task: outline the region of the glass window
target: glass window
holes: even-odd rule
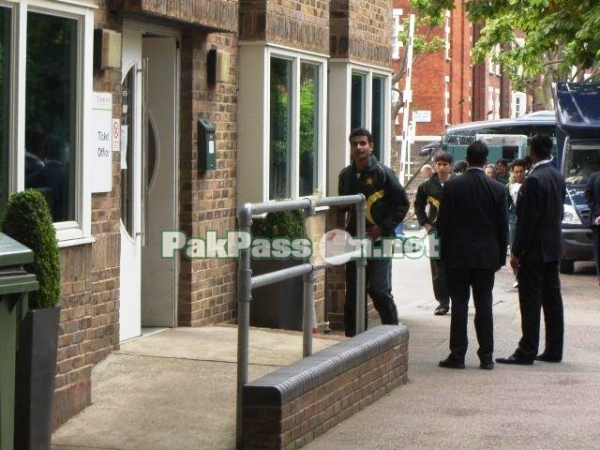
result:
[[[291,108],[291,103],[290,99],[291,89],[292,61],[279,58],[271,58],[270,85],[270,172],[269,199],[278,199],[289,198],[291,194],[291,179],[290,175],[291,165],[290,136]]]
[[[28,188],[40,191],[47,200],[54,220],[58,241],[72,241],[67,246],[90,240],[91,227],[91,182],[84,172],[83,143],[89,124],[89,112],[85,106],[86,93],[92,92],[93,35],[94,9],[69,2],[24,2],[13,2],[21,7],[0,6],[0,91],[2,107],[0,114],[0,211],[5,204],[11,192]]]
[[[76,188],[75,184],[77,120],[76,115],[77,89],[77,31],[78,25],[77,20],[28,11],[27,20],[26,92],[25,129],[26,136],[25,177],[25,187],[37,189],[47,197],[55,223],[76,219],[75,214]]]
[[[600,141],[592,140],[580,144],[569,143],[566,150],[564,165],[564,175],[566,183],[585,185],[591,174],[600,170]]]
[[[319,185],[319,154],[320,106],[319,97],[321,90],[320,81],[321,65],[292,58],[272,57],[270,65],[270,118],[269,151],[269,199],[273,200],[312,195]]]
[[[381,158],[381,151],[380,149],[384,147],[384,122],[385,118],[384,111],[384,104],[385,80],[380,77],[373,77],[372,84],[372,98],[371,131],[373,136],[374,146],[374,154],[379,161]]]
[[[351,98],[351,129],[365,126],[365,119],[364,115],[365,105],[365,81],[366,75],[360,73],[354,72],[352,73]]]
[[[1,105],[0,114],[0,212],[4,209],[8,196],[9,182],[8,178],[9,170],[9,136],[10,114],[10,94],[11,90],[10,81],[10,65],[12,49],[11,34],[12,34],[11,19],[12,14],[10,9],[0,7],[0,101]]]
[[[239,127],[240,139],[244,144],[238,153],[238,164],[245,169],[238,176],[239,202],[261,202],[294,198],[311,195],[317,190],[324,191],[325,175],[324,171],[325,165],[326,107],[325,88],[327,84],[326,58],[269,46],[263,47],[258,46],[241,48],[240,72],[246,75],[239,80],[239,115],[247,118]]]
[[[299,196],[308,196],[313,194],[318,187],[318,144],[319,140],[318,127],[319,122],[318,105],[319,79],[319,66],[314,64],[302,63],[300,77],[300,134],[299,138],[300,158],[299,171],[300,169],[299,190]]]

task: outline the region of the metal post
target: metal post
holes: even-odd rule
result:
[[[317,324],[313,323],[314,309],[314,283],[316,278],[313,270],[309,273],[305,274],[303,277],[303,358],[311,355],[313,351],[313,328]],[[304,210],[304,227],[305,235],[307,232],[307,222],[309,218],[315,216],[315,211],[316,199],[311,197],[310,206]],[[314,263],[314,256],[312,255],[305,259],[305,263]]]
[[[238,272],[238,338],[237,361],[237,385],[236,408],[236,448],[241,448],[242,426],[242,403],[243,386],[248,382],[248,357],[249,339],[250,309],[252,277],[250,261],[250,251],[247,249],[241,249]],[[238,210],[238,219],[240,232],[250,232],[252,221],[252,212],[253,208],[251,204],[246,204]]]
[[[366,266],[367,264],[364,253],[364,247],[360,246],[363,248],[363,252],[360,257],[356,262],[356,293],[357,297],[356,302],[356,306],[357,310],[356,315],[356,333],[359,334],[365,331],[366,296],[366,282],[365,278],[366,274]],[[357,232],[357,237],[360,241],[365,238],[366,205],[366,201],[364,197],[362,197],[362,201],[356,205],[356,218],[357,222],[356,226]]]
[[[410,108],[412,100],[412,91],[411,87],[412,79],[413,49],[413,45],[415,22],[415,15],[410,13],[409,20],[409,34],[408,38],[406,59],[407,63],[405,82],[405,88],[403,94],[403,116],[402,137],[400,159],[400,171],[399,178],[401,185],[406,186],[405,179],[410,177],[410,165],[409,130]]]
[[[312,308],[314,308],[314,284],[316,277],[314,271],[312,271],[303,276],[304,284],[304,288],[303,297],[304,301],[303,316],[303,358],[312,355],[313,338],[312,331],[314,326],[313,319]]]

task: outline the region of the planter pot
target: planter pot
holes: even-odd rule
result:
[[[258,288],[252,290],[252,300],[250,306],[250,322],[251,326],[281,329],[301,331],[303,319],[303,277],[300,276]],[[252,276],[268,273],[301,264],[303,262],[295,259],[287,260],[252,260]]]
[[[29,310],[20,327],[17,360],[15,388],[15,430],[14,449],[27,450],[46,450],[50,448],[52,429],[52,420],[60,312],[60,307]]]

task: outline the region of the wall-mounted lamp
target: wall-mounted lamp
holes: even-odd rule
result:
[[[219,82],[225,82],[229,81],[230,59],[230,55],[222,50],[212,49],[208,51],[207,58],[207,81],[209,85],[213,85]]]
[[[113,30],[101,29],[94,29],[94,69],[100,69],[121,68],[121,43],[122,41],[121,34]]]

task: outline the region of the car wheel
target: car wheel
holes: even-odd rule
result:
[[[565,259],[561,259],[559,266],[559,270],[561,274],[572,274],[574,271],[574,261]]]

